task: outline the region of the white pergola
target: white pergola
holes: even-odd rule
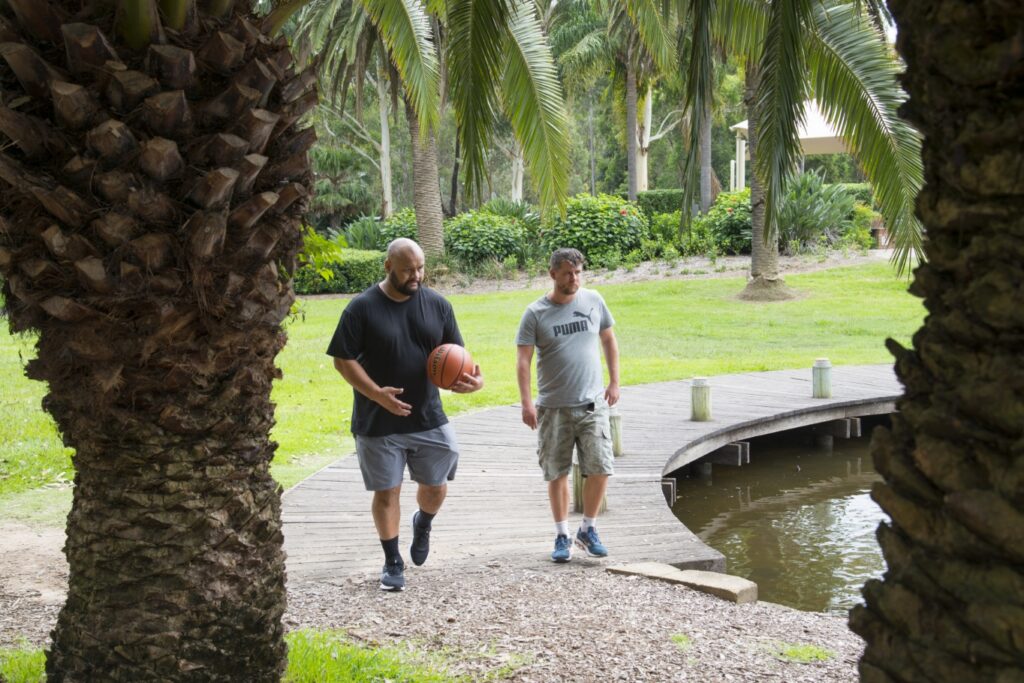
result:
[[[814,155],[844,153],[848,151],[846,144],[835,129],[823,117],[815,100],[808,100],[805,104],[805,113],[804,122],[799,128],[799,138],[804,156]],[[746,162],[748,157],[746,137],[748,132],[748,121],[745,120],[730,127],[736,134],[736,144],[735,159],[730,162],[730,191],[742,190],[745,186]]]

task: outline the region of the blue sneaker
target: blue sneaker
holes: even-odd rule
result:
[[[380,589],[386,591],[402,591],[405,589],[404,568],[404,564],[400,561],[397,563],[386,563],[383,568],[380,581]]]
[[[572,551],[572,543],[569,537],[563,534],[556,535],[554,551],[551,554],[552,561],[559,563],[566,563],[571,559]]]
[[[581,529],[577,531],[576,538],[576,544],[586,551],[589,556],[596,557],[606,557],[608,553],[607,549],[602,543],[595,528],[591,526],[585,532]]]
[[[417,522],[420,512],[416,511],[413,516],[412,521],[412,531],[413,539],[410,548],[410,555],[413,562],[417,567],[423,565],[427,558],[429,553],[429,541],[431,526],[423,527],[419,526]]]

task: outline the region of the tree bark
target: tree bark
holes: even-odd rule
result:
[[[766,242],[765,203],[762,180],[758,176],[755,163],[758,137],[756,109],[756,91],[759,74],[754,65],[748,65],[746,77],[744,101],[747,108],[748,118],[748,145],[751,173],[750,181],[752,224],[751,251],[751,272],[746,286],[739,296],[747,300],[778,300],[792,298],[793,294],[785,284],[779,273],[779,254],[777,233]]]
[[[382,202],[380,215],[382,219],[388,219],[394,211],[391,150],[390,121],[389,117],[390,105],[389,95],[384,78],[384,71],[378,63],[377,76],[377,84],[378,106],[381,135],[380,150],[380,167],[382,191]]]
[[[449,203],[445,216],[449,218],[455,216],[457,212],[458,188],[460,161],[460,140],[457,132],[456,134],[455,147],[453,158],[453,164],[451,177]]]
[[[628,192],[627,196],[630,201],[636,201],[637,197],[638,178],[637,171],[637,88],[636,71],[632,64],[631,56],[628,56],[626,67],[626,128],[627,162]]]
[[[642,121],[638,128],[637,135],[638,140],[636,165],[637,171],[637,192],[647,191],[649,183],[648,176],[649,167],[648,166],[653,107],[653,88],[648,86],[644,97]]]
[[[589,163],[589,186],[591,195],[596,197],[596,156],[594,126],[594,110],[593,93],[589,93],[588,98],[588,110],[587,119],[588,141]]]
[[[416,213],[418,242],[426,254],[434,256],[441,255],[444,249],[443,230],[443,214],[441,202],[436,140],[432,134],[421,140],[418,117],[410,105],[406,102],[406,115],[410,131],[412,150],[414,194],[414,208]]]
[[[925,261],[916,271],[910,291],[923,299],[928,313],[909,350],[889,339],[897,374],[905,388],[890,428],[874,432],[871,455],[884,479],[871,493],[892,521],[880,525],[877,535],[888,567],[882,579],[869,581],[864,588],[865,605],[852,609],[849,626],[868,642],[859,666],[863,681],[1024,681],[1024,515],[1021,503],[1024,498],[1024,398],[1024,321],[1020,301],[1024,256],[1024,178],[1019,166],[1024,154],[1024,72],[1021,47],[1024,5],[1000,0],[948,1],[941,6],[907,0],[890,0],[899,31],[897,47],[907,66],[903,81],[910,97],[901,110],[923,135],[924,184],[915,208],[926,230]]]
[[[522,147],[514,138],[512,142],[511,167],[511,199],[515,202],[521,202],[523,199],[523,190],[525,171],[525,162]]]

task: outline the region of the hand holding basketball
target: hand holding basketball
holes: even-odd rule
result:
[[[460,345],[448,343],[437,346],[427,357],[427,374],[431,382],[440,388],[450,389],[461,381],[464,374],[474,375],[474,364],[468,351]]]

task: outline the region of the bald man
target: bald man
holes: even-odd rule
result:
[[[427,379],[426,362],[429,353],[441,343],[464,344],[450,303],[438,293],[423,285],[425,258],[420,246],[412,240],[401,238],[389,244],[384,265],[386,278],[358,295],[346,306],[327,351],[340,375],[354,388],[354,402],[351,429],[356,441],[356,452],[366,490],[373,492],[371,511],[385,557],[380,584],[381,590],[398,591],[405,590],[404,563],[399,549],[400,493],[406,467],[417,484],[417,509],[412,518],[412,541],[409,555],[417,567],[427,561],[431,524],[446,496],[448,482],[454,478],[458,460],[458,448],[454,432],[443,410],[438,389]],[[478,391],[484,385],[478,365],[472,374],[466,374],[450,389],[458,394]]]

